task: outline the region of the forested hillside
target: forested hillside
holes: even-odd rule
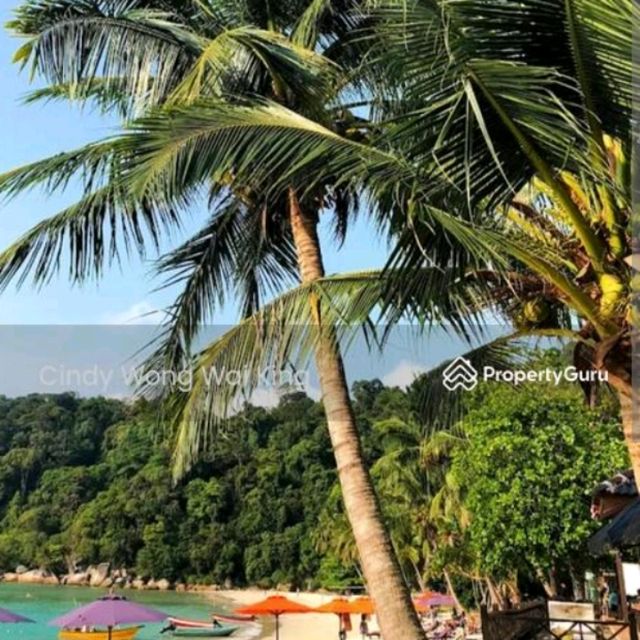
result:
[[[0,570],[12,570],[18,564],[43,567],[63,574],[75,567],[107,561],[147,577],[240,584],[333,584],[341,578],[358,579],[353,567],[338,565],[329,554],[318,555],[315,534],[319,516],[335,479],[332,455],[320,405],[299,393],[284,396],[275,410],[248,407],[218,440],[213,453],[179,486],[172,486],[170,435],[159,425],[157,409],[142,401],[132,406],[102,398],[80,399],[71,394],[51,396],[36,395],[14,399],[0,397]],[[358,412],[372,460],[379,452],[370,430],[371,416],[406,412],[407,396],[398,390],[384,389],[380,383],[355,384]]]

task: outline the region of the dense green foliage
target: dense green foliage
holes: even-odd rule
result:
[[[143,402],[132,406],[106,399],[82,399],[67,394],[54,396],[35,395],[16,399],[0,398],[0,570],[11,570],[19,563],[65,572],[75,566],[108,561],[134,570],[142,576],[178,580],[270,584],[282,583],[335,585],[337,579],[357,580],[353,565],[344,567],[330,554],[321,557],[316,550],[315,532],[319,515],[335,480],[334,463],[321,406],[300,393],[283,396],[279,406],[271,410],[251,407],[235,419],[227,437],[216,443],[215,453],[204,459],[185,482],[173,487],[171,476],[171,438],[158,427],[156,409]],[[380,383],[362,383],[355,386],[359,419],[367,437],[367,451],[372,458],[379,454],[369,427],[372,415],[399,412],[407,400],[399,390],[384,389]]]
[[[372,424],[382,450],[372,469],[399,557],[408,580],[440,580],[444,571],[460,586],[469,586],[471,581],[489,581],[517,593],[519,583],[529,589],[533,582],[551,594],[560,575],[567,584],[597,562],[586,551],[587,540],[600,525],[589,518],[591,491],[598,482],[629,465],[628,455],[622,437],[616,403],[605,393],[595,409],[587,408],[582,392],[574,384],[534,383],[514,387],[503,383],[483,383],[464,399],[464,416],[453,430],[424,433],[411,411],[393,417],[383,416]],[[323,540],[325,548],[347,561],[357,557],[338,501],[332,501],[323,512]],[[562,370],[567,365],[561,353],[551,351],[529,364],[526,368]],[[410,406],[420,406],[421,384],[418,380],[409,391]]]
[[[540,577],[560,568],[580,575],[585,561],[589,562],[586,541],[599,525],[586,517],[589,508],[591,491],[597,483],[628,464],[626,449],[621,439],[618,421],[599,410],[589,411],[573,389],[548,387],[542,390],[538,384],[532,384],[518,389],[502,386],[481,387],[474,400],[474,407],[465,417],[463,426],[467,441],[454,452],[451,472],[463,493],[470,520],[465,539],[481,573],[505,580],[511,573]]]

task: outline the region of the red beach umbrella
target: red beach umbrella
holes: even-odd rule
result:
[[[295,602],[283,596],[275,595],[258,602],[238,608],[233,612],[242,615],[267,616],[274,616],[276,623],[276,640],[279,640],[279,619],[281,615],[290,614],[299,614],[310,613],[315,610],[303,604]]]
[[[338,615],[354,613],[352,603],[345,598],[336,598],[314,609],[314,611],[320,613],[330,613]]]
[[[356,614],[373,615],[375,612],[375,607],[373,601],[370,597],[366,596],[361,596],[350,603],[352,610],[351,612]]]

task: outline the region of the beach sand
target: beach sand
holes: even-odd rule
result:
[[[338,617],[331,614],[312,614],[299,614],[285,615],[280,618],[280,640],[329,640],[338,638]],[[337,596],[330,594],[308,593],[288,593],[250,589],[251,590],[233,590],[215,591],[212,595],[230,600],[234,606],[243,606],[263,599],[271,595],[283,595],[293,600],[314,608],[327,602]],[[261,628],[258,636],[262,640],[275,640],[275,630],[273,619],[261,618],[260,622]],[[352,616],[353,631],[348,634],[349,640],[355,640],[360,637],[358,631],[359,617]]]

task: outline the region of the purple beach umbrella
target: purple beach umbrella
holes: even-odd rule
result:
[[[106,627],[110,638],[113,627],[123,624],[150,622],[163,622],[169,615],[159,611],[128,600],[124,597],[110,594],[91,603],[78,608],[49,622],[49,625],[61,628],[80,628],[84,626]]]
[[[420,606],[425,607],[453,607],[456,603],[454,598],[448,595],[441,594],[438,594],[427,597],[418,599],[417,602]]]
[[[0,608],[0,623],[32,623],[33,620],[17,614],[11,612],[5,609]]]

